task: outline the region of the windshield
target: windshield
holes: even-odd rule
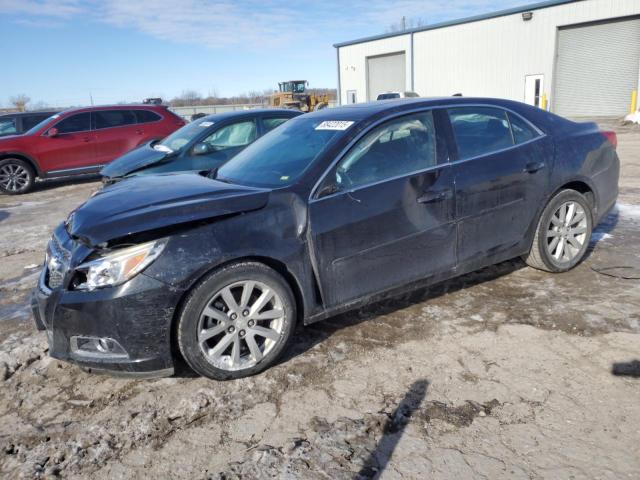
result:
[[[219,169],[217,178],[234,183],[253,186],[274,188],[288,185],[298,178],[302,173],[327,147],[334,138],[339,138],[355,122],[347,121],[325,121],[311,117],[302,116],[289,121],[262,137],[230,160]]]
[[[57,119],[60,115],[59,114],[55,114],[38,123],[30,129],[23,134],[25,135],[29,135],[33,134],[43,127],[49,122],[53,119]]]
[[[196,137],[214,124],[213,121],[202,118],[194,121],[177,130],[154,146],[154,149],[168,153],[180,151],[183,147],[189,143]]]

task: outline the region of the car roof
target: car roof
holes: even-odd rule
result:
[[[52,115],[59,112],[59,110],[45,110],[41,111],[18,112],[9,113],[6,113],[0,114],[0,118],[7,117],[19,117],[35,115]]]
[[[349,120],[358,121],[387,112],[410,110],[422,107],[426,108],[431,107],[454,106],[468,104],[487,104],[499,107],[508,108],[515,106],[521,107],[527,105],[515,101],[496,98],[474,97],[457,97],[424,97],[382,100],[363,103],[352,104],[333,108],[326,108],[319,111],[306,114],[306,116],[312,116],[320,120]]]
[[[280,108],[281,109],[273,108],[262,108],[260,109],[256,109],[232,111],[208,115],[207,116],[198,118],[199,121],[205,119],[218,122],[228,119],[234,119],[253,116],[257,114],[261,115],[278,114],[286,114],[284,115],[293,117],[303,114],[300,111]]]
[[[74,107],[62,110],[56,113],[66,114],[88,112],[92,111],[107,110],[130,109],[162,110],[168,109],[167,105],[143,104],[121,104],[119,105],[102,105],[82,107]]]

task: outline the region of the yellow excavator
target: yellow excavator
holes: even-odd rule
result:
[[[283,108],[296,109],[305,112],[319,110],[328,106],[329,100],[328,95],[318,95],[306,92],[306,86],[308,86],[308,82],[304,80],[290,80],[292,81],[278,82],[279,90],[274,92],[270,97],[269,106]]]

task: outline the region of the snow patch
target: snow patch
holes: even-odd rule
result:
[[[618,202],[616,205],[616,209],[619,214],[623,217],[627,218],[638,219],[640,220],[640,205],[631,204],[627,204]]]

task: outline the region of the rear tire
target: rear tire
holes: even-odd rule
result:
[[[0,192],[11,195],[25,194],[32,190],[35,180],[35,173],[33,167],[27,162],[23,160],[15,158],[8,158],[0,161]]]
[[[273,365],[292,337],[296,316],[296,309],[294,297],[286,281],[275,271],[263,264],[255,262],[240,262],[219,269],[203,279],[188,296],[178,322],[177,336],[179,349],[189,366],[200,375],[217,380],[236,379],[256,374]]]
[[[568,189],[560,192],[551,199],[543,211],[539,221],[529,255],[521,257],[527,264],[534,268],[549,272],[565,272],[576,266],[584,257],[588,248],[593,226],[592,208],[588,200],[581,194],[576,191]]]

